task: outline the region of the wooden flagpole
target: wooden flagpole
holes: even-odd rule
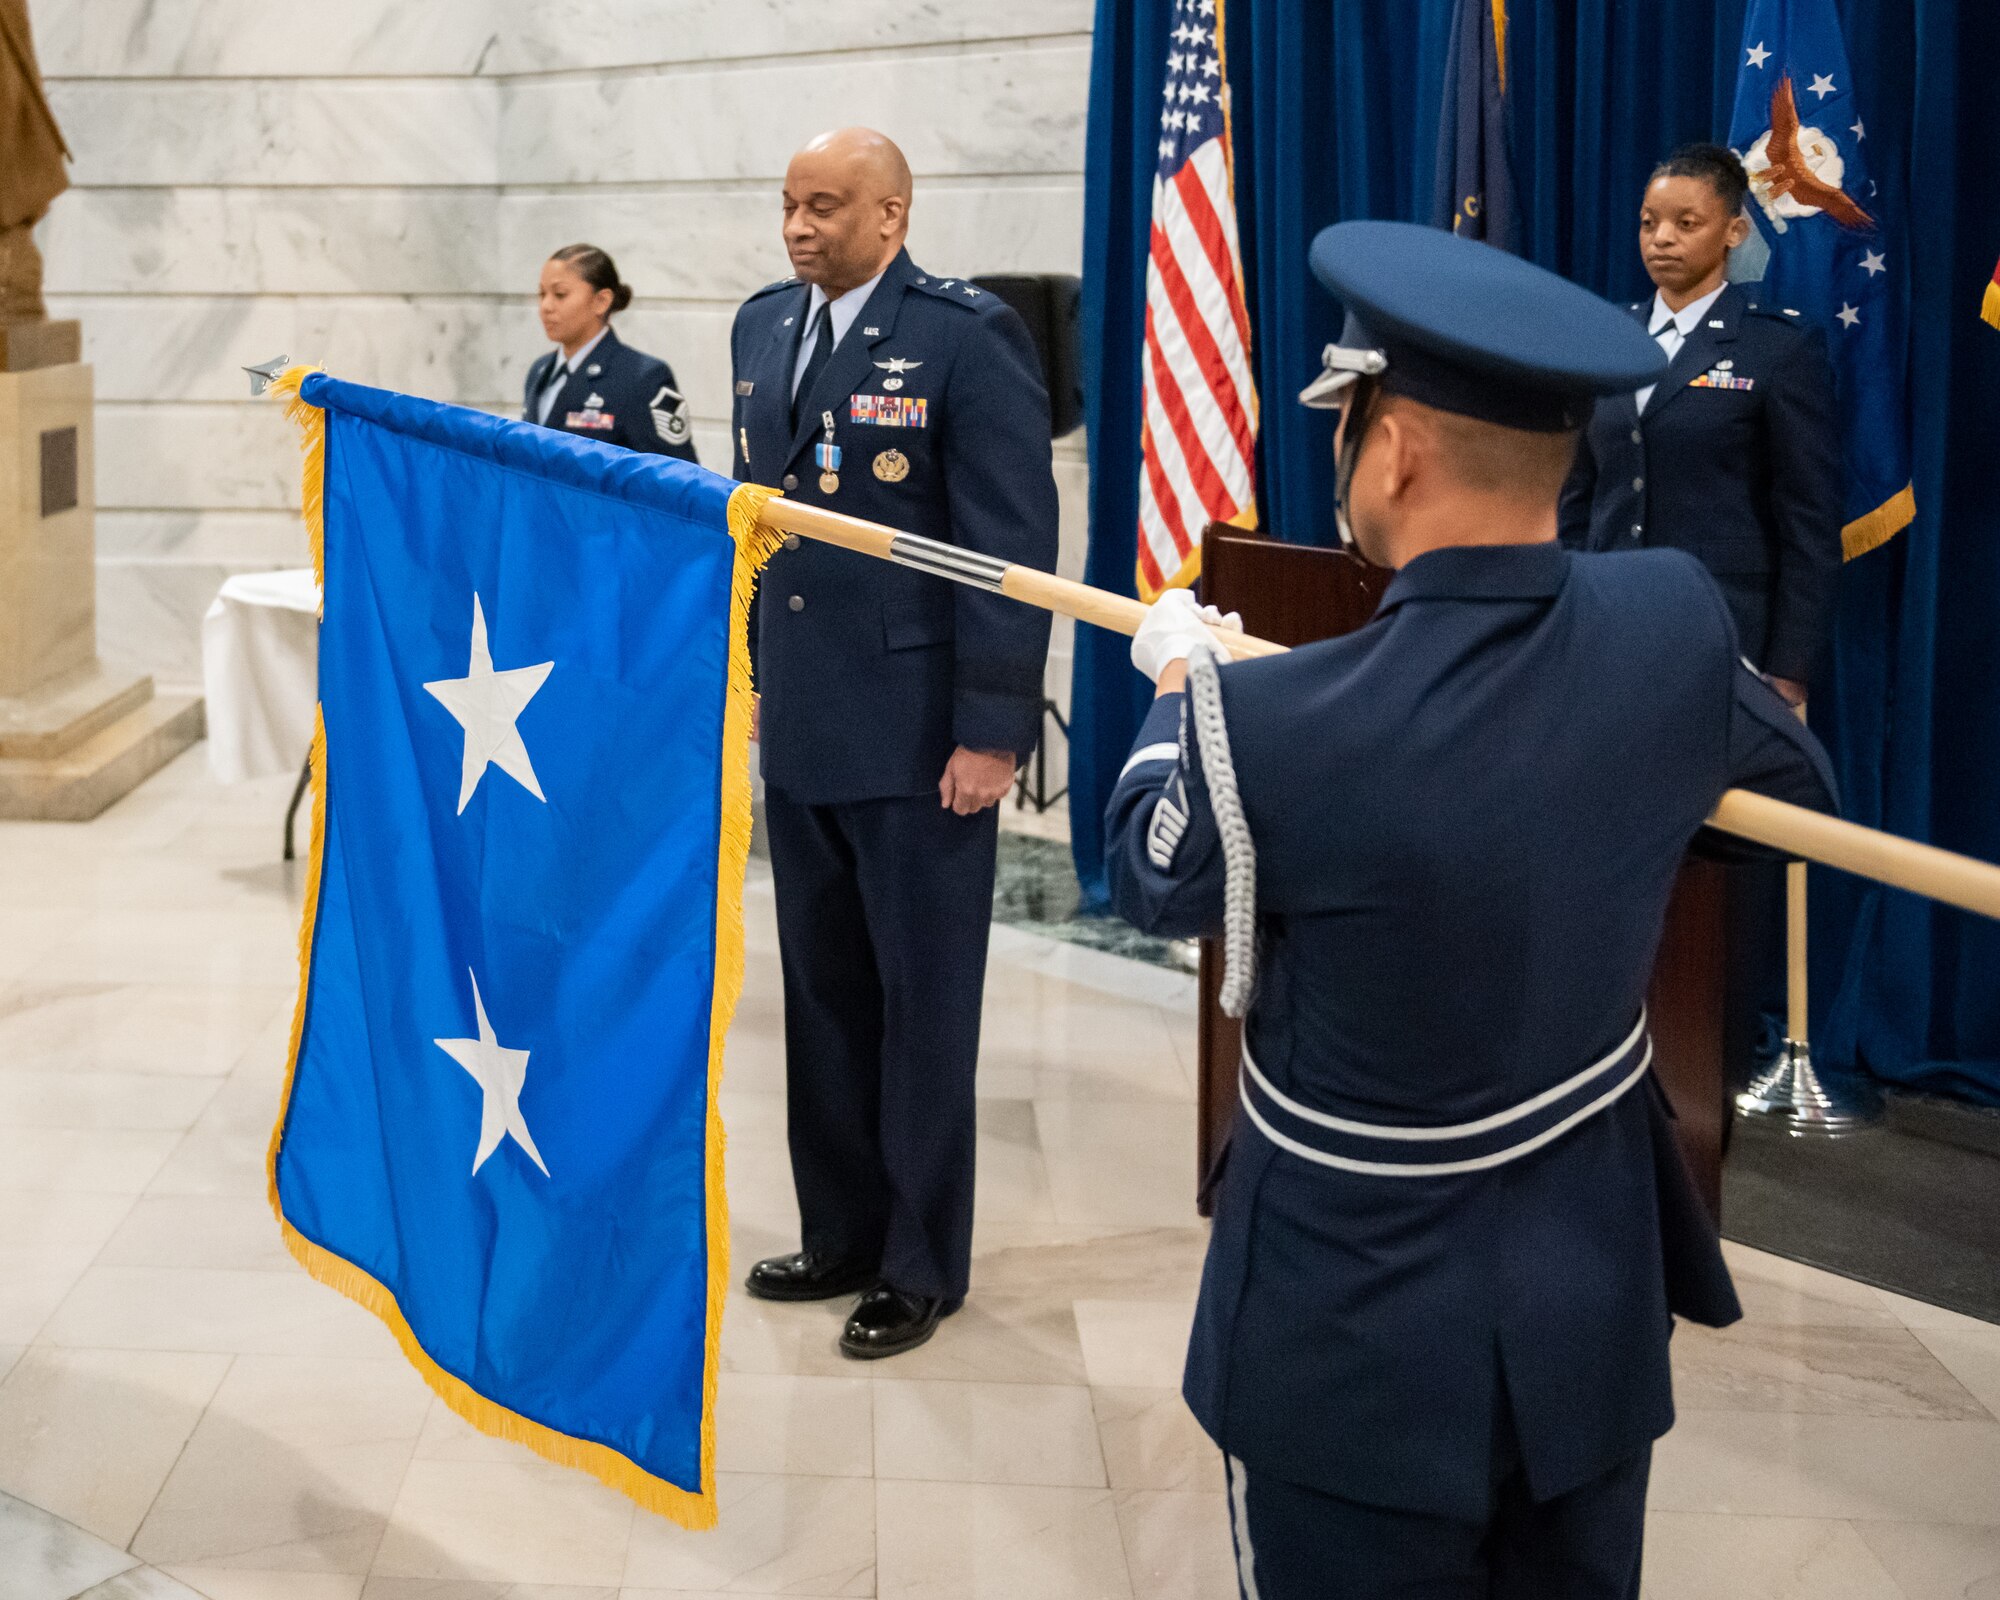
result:
[[[1742,789],[1727,790],[1709,821],[1716,828],[1796,856],[2000,920],[2000,866],[1865,827]],[[1134,634],[1149,608],[1140,601],[822,508],[773,497],[762,507],[761,519],[767,527],[873,556],[987,590],[1118,633]],[[1213,637],[1234,660],[1284,653],[1284,645],[1221,629]]]

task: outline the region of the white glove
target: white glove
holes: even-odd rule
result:
[[[1222,614],[1215,606],[1198,607],[1190,590],[1179,588],[1166,591],[1151,607],[1132,640],[1131,658],[1135,667],[1156,683],[1169,665],[1186,659],[1196,647],[1213,647],[1209,627],[1243,631],[1240,613]]]

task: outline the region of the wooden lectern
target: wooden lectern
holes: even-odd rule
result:
[[[1684,864],[1673,892],[1648,1000],[1655,1072],[1676,1115],[1681,1146],[1698,1189],[1718,1219],[1724,1119],[1724,995],[1729,953],[1724,909],[1724,868],[1692,858]],[[1291,647],[1353,631],[1370,619],[1391,576],[1338,550],[1290,545],[1217,523],[1207,530],[1202,546],[1202,598],[1224,610],[1241,612],[1247,632]],[[1201,945],[1197,1177],[1199,1212],[1209,1215],[1215,1181],[1237,1116],[1241,1027],[1220,1009],[1221,942],[1209,939]]]

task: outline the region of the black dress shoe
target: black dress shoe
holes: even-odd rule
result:
[[[900,1354],[920,1346],[932,1336],[940,1320],[958,1310],[963,1302],[909,1294],[884,1284],[874,1288],[864,1295],[850,1316],[839,1341],[844,1355],[857,1359],[879,1359]]]
[[[802,1251],[766,1259],[754,1264],[744,1284],[751,1296],[777,1301],[817,1301],[857,1293],[877,1282],[877,1268],[865,1263],[833,1260],[812,1251]]]

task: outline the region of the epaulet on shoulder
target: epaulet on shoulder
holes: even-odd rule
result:
[[[1768,307],[1752,301],[1746,308],[1747,314],[1791,326],[1807,326],[1806,320],[1801,312],[1795,308],[1787,307]]]
[[[747,300],[755,300],[794,286],[800,281],[795,275],[786,277],[763,286],[752,293]]]
[[[917,291],[974,312],[993,310],[1005,304],[998,296],[960,277],[942,277],[926,274],[911,280],[911,287]]]

